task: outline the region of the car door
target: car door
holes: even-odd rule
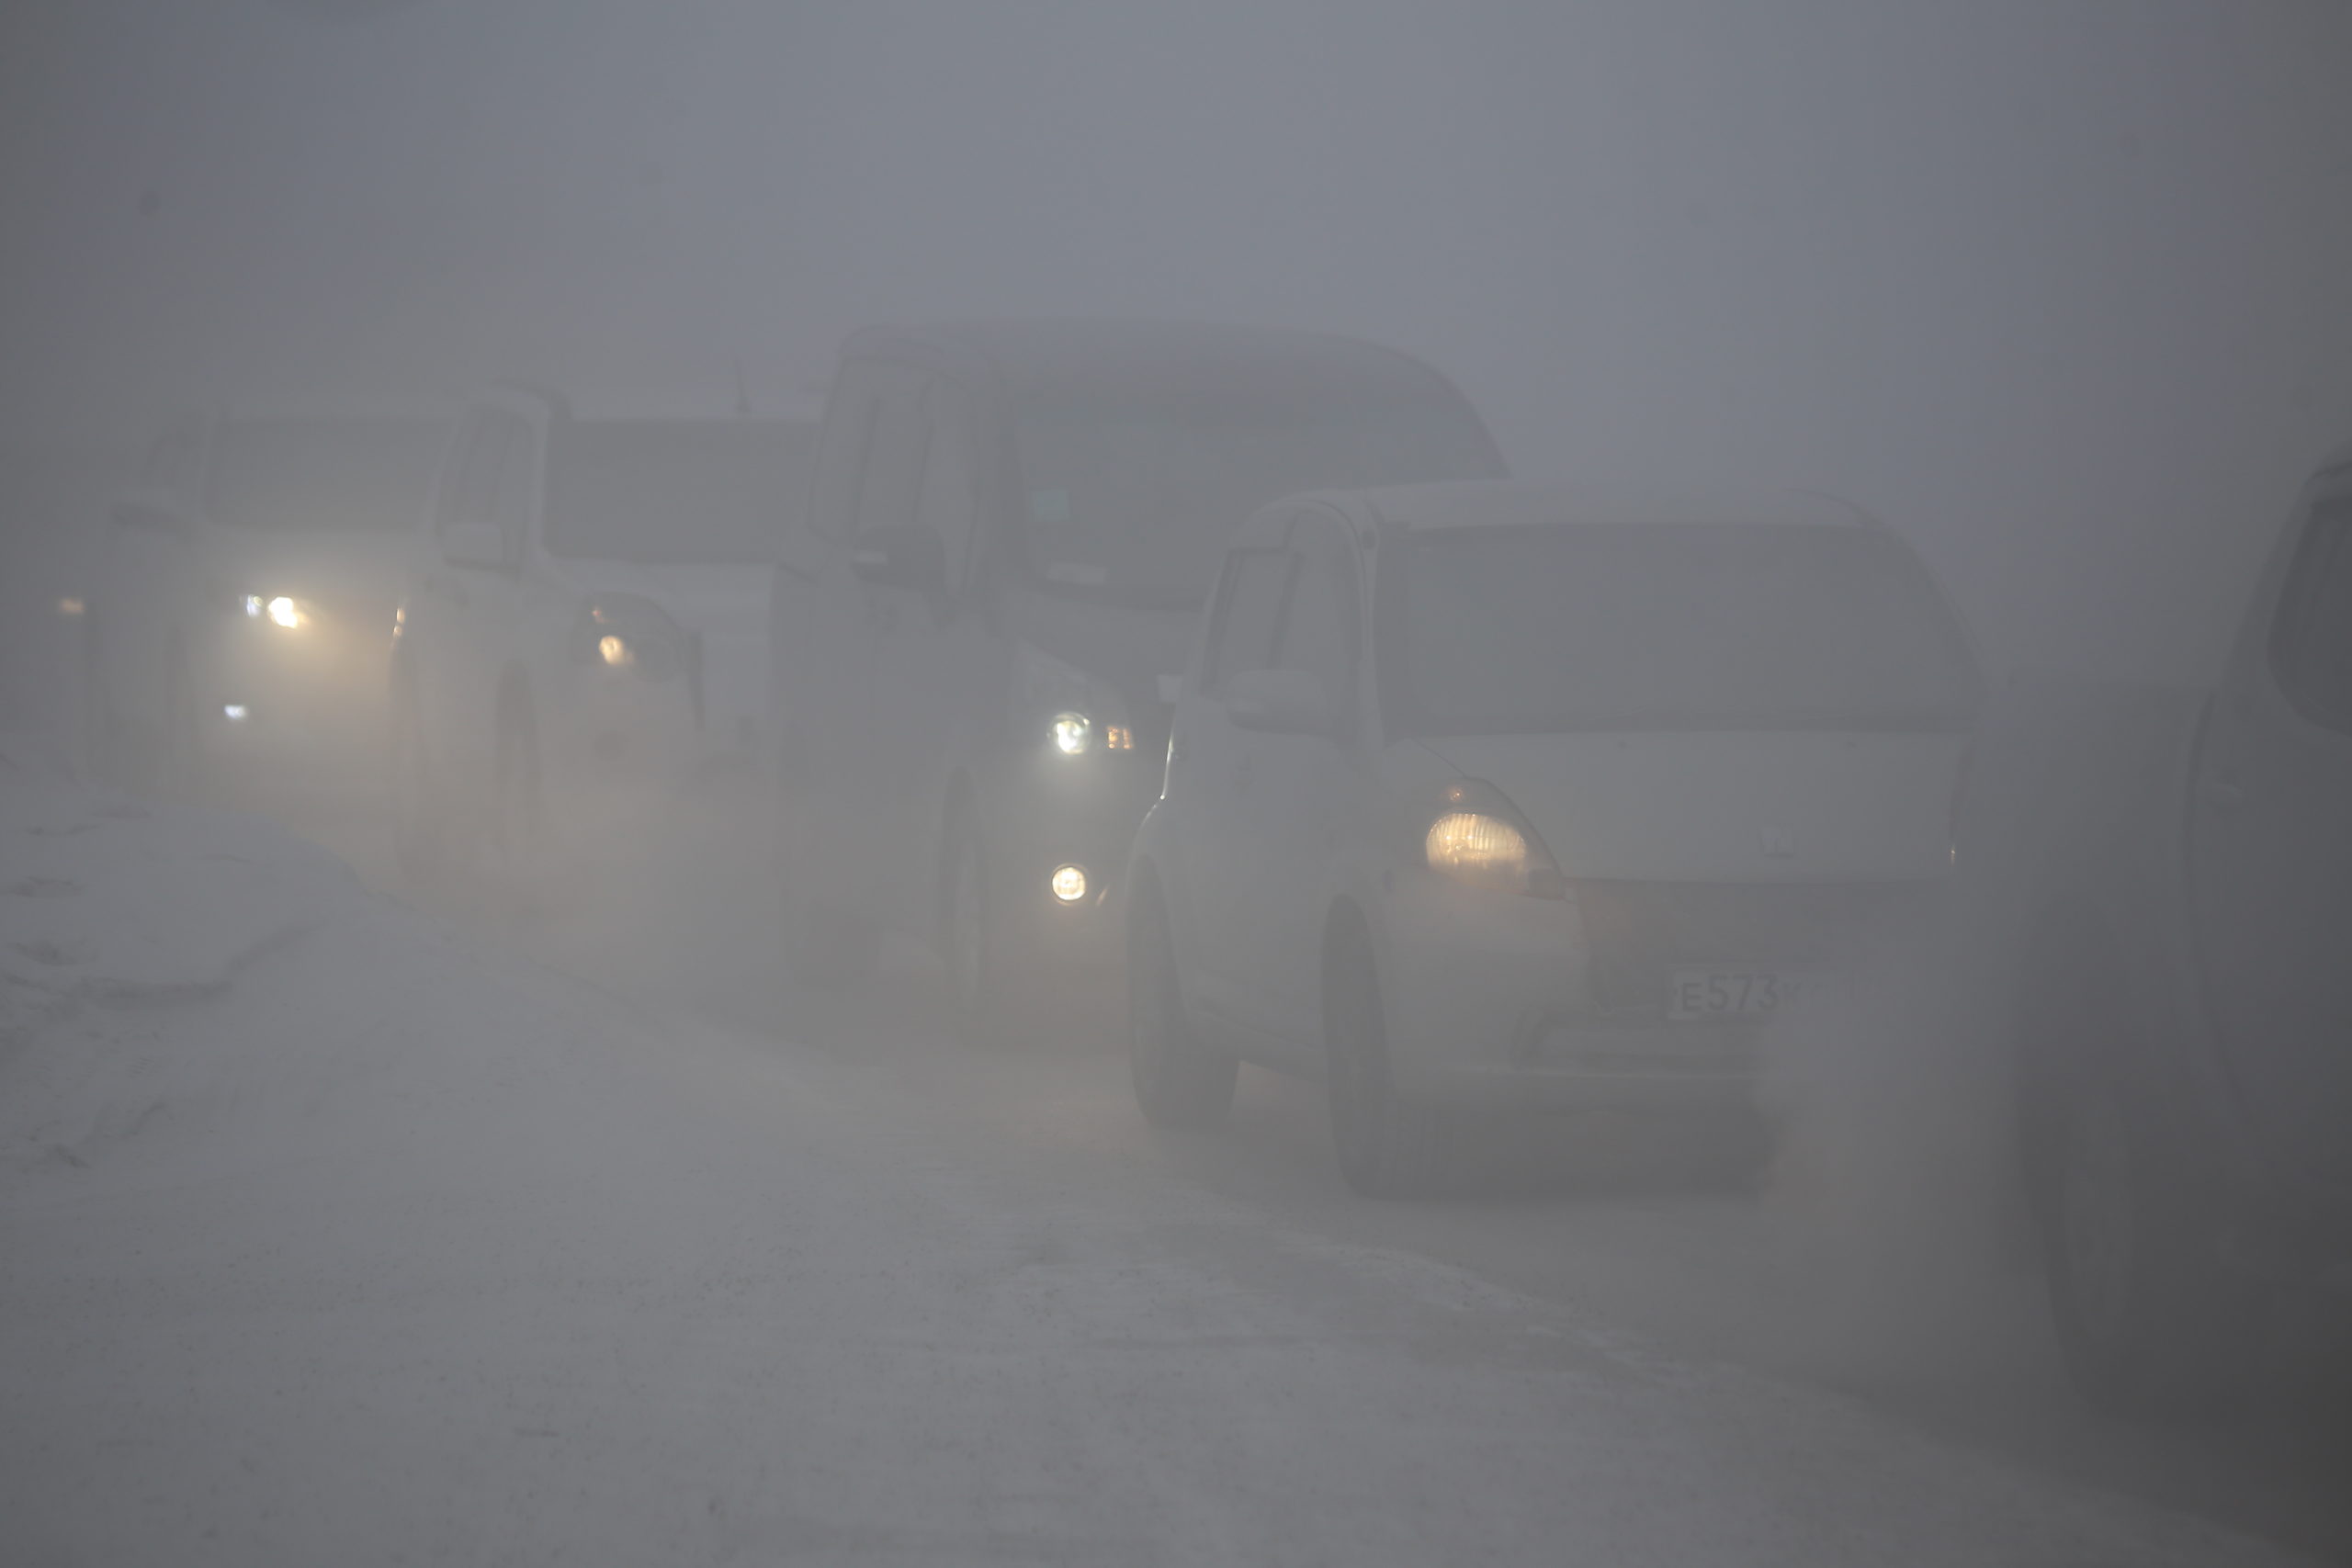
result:
[[[1227,553],[1214,606],[1197,692],[1189,685],[1180,697],[1166,790],[1171,834],[1179,851],[1161,871],[1181,904],[1180,958],[1187,974],[1189,1000],[1232,1022],[1241,1020],[1240,996],[1256,916],[1246,905],[1252,886],[1251,859],[1261,847],[1244,837],[1256,761],[1250,743],[1258,738],[1232,725],[1224,703],[1227,689],[1237,673],[1270,668],[1294,560],[1271,530],[1252,529]]]
[[[928,883],[928,866],[916,841],[917,803],[925,797],[921,760],[928,742],[921,728],[934,705],[925,629],[933,608],[922,591],[853,579],[848,589],[860,614],[851,634],[857,641],[864,700],[841,716],[838,730],[848,789],[836,807],[855,820],[864,865],[860,879],[869,911],[901,925]],[[925,402],[928,377],[913,367],[884,362],[870,367],[875,405],[852,512],[851,552],[854,559],[862,541],[918,525],[929,424]]]
[[[2230,674],[2208,718],[2192,806],[2191,861],[2198,930],[2210,1000],[2229,1066],[2259,1141],[2303,1175],[2351,1189],[2352,1182],[2352,488],[2318,498],[2299,532],[2268,623],[2242,635]]]
[[[978,403],[959,383],[944,378],[929,379],[919,391],[920,431],[915,439],[917,479],[909,521],[938,540],[944,571],[938,587],[870,586],[879,614],[873,674],[876,710],[889,716],[874,739],[871,765],[879,787],[887,790],[892,839],[909,851],[901,859],[911,917],[919,923],[930,913],[940,868],[940,836],[948,775],[976,724],[1001,707],[986,700],[992,668],[986,633],[966,595],[980,511],[983,468]],[[871,515],[886,525],[897,502],[891,497]]]
[[[1321,685],[1334,724],[1330,734],[1238,733],[1243,784],[1236,797],[1237,842],[1249,846],[1236,919],[1239,1022],[1303,1044],[1321,1040],[1320,954],[1343,826],[1359,807],[1363,776],[1356,752],[1355,709],[1361,634],[1360,577],[1351,533],[1337,516],[1320,506],[1301,509],[1293,518],[1286,546],[1293,568],[1270,667],[1311,672]]]
[[[421,722],[443,777],[467,790],[487,787],[494,763],[497,682],[510,655],[510,602],[531,490],[532,429],[529,420],[511,409],[484,406],[465,417],[436,490],[425,562],[406,611],[402,638],[414,679]]]

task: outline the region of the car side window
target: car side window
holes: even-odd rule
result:
[[[2312,722],[2352,733],[2352,496],[2324,501],[2314,510],[2285,584],[2272,654],[2274,673],[2291,702]]]
[[[1279,548],[1243,548],[1230,552],[1204,684],[1209,695],[1221,694],[1233,675],[1273,667],[1275,640],[1295,557]]]
[[[929,434],[924,451],[918,515],[922,524],[938,536],[944,545],[947,584],[958,588],[964,582],[978,511],[978,467],[974,451],[974,426],[967,395],[951,382],[933,382],[928,397]]]
[[[503,451],[490,516],[513,548],[527,539],[537,477],[534,449],[537,433],[532,422],[516,413],[501,410],[492,412],[491,420],[503,430],[501,444]]]
[[[153,443],[141,469],[141,488],[167,494],[185,503],[193,503],[198,493],[205,452],[205,427],[193,422],[176,424]]]
[[[468,419],[458,448],[444,470],[435,513],[439,525],[495,521],[500,474],[509,431],[495,411],[481,411]]]
[[[880,399],[856,494],[854,530],[910,526],[917,519],[928,427],[919,378],[909,378],[899,385],[889,387]]]
[[[854,361],[843,367],[831,395],[820,440],[808,517],[809,529],[826,538],[843,539],[850,534],[860,479],[866,462],[881,393],[880,366],[869,361]]]
[[[1292,529],[1292,551],[1299,564],[1274,655],[1275,668],[1305,670],[1317,675],[1335,711],[1344,711],[1352,695],[1358,619],[1357,591],[1351,548],[1339,522],[1326,514],[1307,512]]]

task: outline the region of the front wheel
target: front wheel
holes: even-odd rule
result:
[[[440,817],[432,786],[420,713],[413,696],[395,695],[390,751],[393,852],[401,874],[414,887],[430,887],[443,876],[447,863],[446,825]]]
[[[2202,1203],[2168,1179],[2153,1141],[2121,1098],[2097,1085],[2082,1085],[2065,1091],[2049,1114],[2046,1175],[2039,1202],[2049,1289],[2062,1354],[2071,1380],[2088,1403],[2109,1414],[2137,1418],[2194,1414],[2224,1403],[2245,1371],[2262,1303],[2258,1287],[2225,1269]]]
[[[1127,962],[1129,1055],[1136,1097],[1145,1118],[1158,1127],[1188,1127],[1212,1124],[1227,1116],[1235,1097],[1238,1063],[1233,1056],[1204,1047],[1195,1037],[1182,1004],[1171,934],[1167,915],[1156,889],[1139,889],[1130,923]]]
[[[1325,987],[1326,1085],[1335,1146],[1343,1177],[1354,1190],[1368,1197],[1394,1199],[1423,1196],[1437,1190],[1450,1175],[1460,1117],[1445,1109],[1408,1100],[1396,1092],[1376,974],[1369,951],[1360,938],[1344,943],[1335,954]]]

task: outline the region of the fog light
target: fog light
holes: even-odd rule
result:
[[[300,625],[301,617],[300,609],[295,600],[288,596],[281,595],[271,598],[266,605],[266,615],[273,623],[283,629],[294,629]]]
[[[1056,716],[1052,722],[1051,731],[1055,746],[1062,754],[1074,756],[1089,751],[1093,744],[1092,726],[1090,718],[1083,714],[1066,712]]]
[[[225,719],[232,723],[245,721],[249,716],[249,710],[244,704],[226,704],[221,710]]]
[[[1087,891],[1088,882],[1084,870],[1076,864],[1065,864],[1055,869],[1049,877],[1049,889],[1056,899],[1066,904],[1075,903],[1083,898]]]
[[[606,634],[600,638],[597,644],[599,655],[605,664],[616,669],[628,667],[635,661],[633,652],[626,640],[617,635]]]

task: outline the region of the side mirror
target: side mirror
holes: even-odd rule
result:
[[[451,564],[469,567],[501,569],[509,566],[511,558],[504,532],[493,523],[480,521],[446,523],[438,529],[443,557]]]
[[[912,525],[863,529],[852,540],[852,566],[862,581],[877,585],[910,588],[933,593],[944,593],[946,588],[945,548],[938,535],[925,526]]]
[[[174,536],[187,533],[188,526],[187,515],[177,501],[166,492],[158,491],[142,491],[127,495],[115,502],[110,510],[111,519],[117,525]]]
[[[1226,688],[1225,705],[1229,721],[1239,728],[1268,733],[1329,736],[1335,732],[1334,715],[1319,677],[1308,671],[1283,669],[1243,671],[1233,676]]]

